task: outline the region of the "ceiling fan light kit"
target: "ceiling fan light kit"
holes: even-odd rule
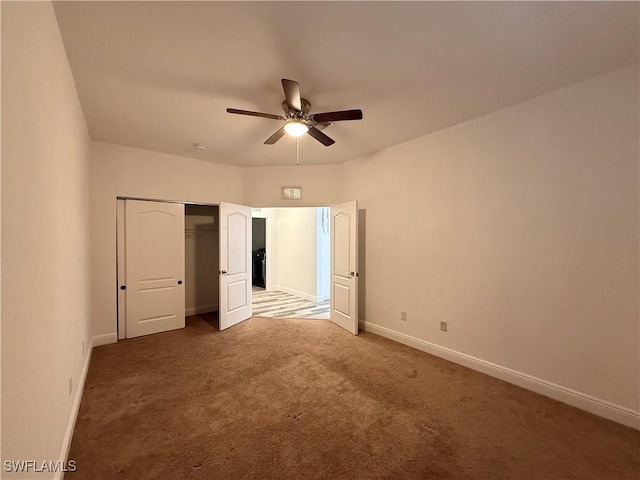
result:
[[[301,121],[295,120],[290,120],[285,123],[284,128],[285,132],[290,135],[294,137],[299,137],[305,134],[309,131],[309,127]]]
[[[285,96],[283,104],[284,116],[258,112],[227,108],[228,113],[280,120],[286,123],[263,143],[271,146],[286,134],[297,137],[307,134],[326,146],[334,144],[334,140],[322,132],[317,127],[323,128],[334,122],[349,120],[359,120],[363,118],[362,111],[358,109],[314,114],[309,114],[311,106],[310,102],[300,96],[300,88],[298,82],[286,79],[281,80]]]

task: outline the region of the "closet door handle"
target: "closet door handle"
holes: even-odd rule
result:
[[[181,285],[183,283],[182,280],[178,280],[177,283],[179,285]]]
[[[226,275],[227,273],[227,271],[225,270],[223,270],[219,272],[223,275]]]

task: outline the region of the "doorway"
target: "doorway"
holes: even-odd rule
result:
[[[252,284],[255,289],[266,289],[266,218],[252,217]]]
[[[195,205],[187,204],[185,208],[185,312],[186,316],[217,312],[219,307],[219,274],[219,206]]]
[[[252,302],[254,316],[289,318],[329,319],[330,311],[330,297],[329,293],[330,277],[330,223],[328,207],[280,207],[276,208],[256,208],[252,209],[253,235],[252,253],[253,283]]]

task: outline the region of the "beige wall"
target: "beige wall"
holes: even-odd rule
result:
[[[218,204],[222,201],[239,203],[242,199],[243,178],[241,169],[205,161],[153,152],[98,142],[91,142],[91,198],[92,324],[93,335],[113,335],[116,330],[116,247],[116,200],[117,196],[164,200],[170,200],[209,204]]]
[[[288,167],[247,167],[243,169],[244,181],[244,196],[243,201],[248,205],[258,207],[295,206],[321,206],[335,203],[339,200],[342,190],[342,169],[341,165],[299,166]],[[302,186],[302,200],[283,200],[281,190],[282,186]]]
[[[317,243],[316,220],[316,208],[309,207],[307,208],[283,208],[273,209],[276,213],[275,217],[277,236],[276,248],[277,274],[276,285],[282,290],[295,294],[300,294],[310,300],[315,300],[318,294],[317,275]]]
[[[66,453],[64,441],[86,355],[82,351],[82,341],[89,348],[89,206],[88,157],[89,139],[52,5],[39,2],[2,2],[2,217],[2,398],[2,460],[57,460]],[[53,474],[31,474],[20,477],[5,472],[2,478],[52,478]],[[68,392],[70,376],[73,382],[72,393]]]
[[[586,81],[346,164],[344,199],[357,199],[366,219],[366,321],[637,411],[640,406],[638,287],[639,174],[638,71],[635,67]],[[439,331],[439,321],[448,321],[449,333]],[[399,321],[400,310],[408,311],[408,322]]]

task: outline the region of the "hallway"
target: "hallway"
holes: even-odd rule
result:
[[[326,300],[322,302],[316,303],[291,294],[276,290],[268,291],[262,288],[253,286],[252,298],[253,312],[253,316],[262,317],[297,318],[322,319],[329,319],[330,300]]]

